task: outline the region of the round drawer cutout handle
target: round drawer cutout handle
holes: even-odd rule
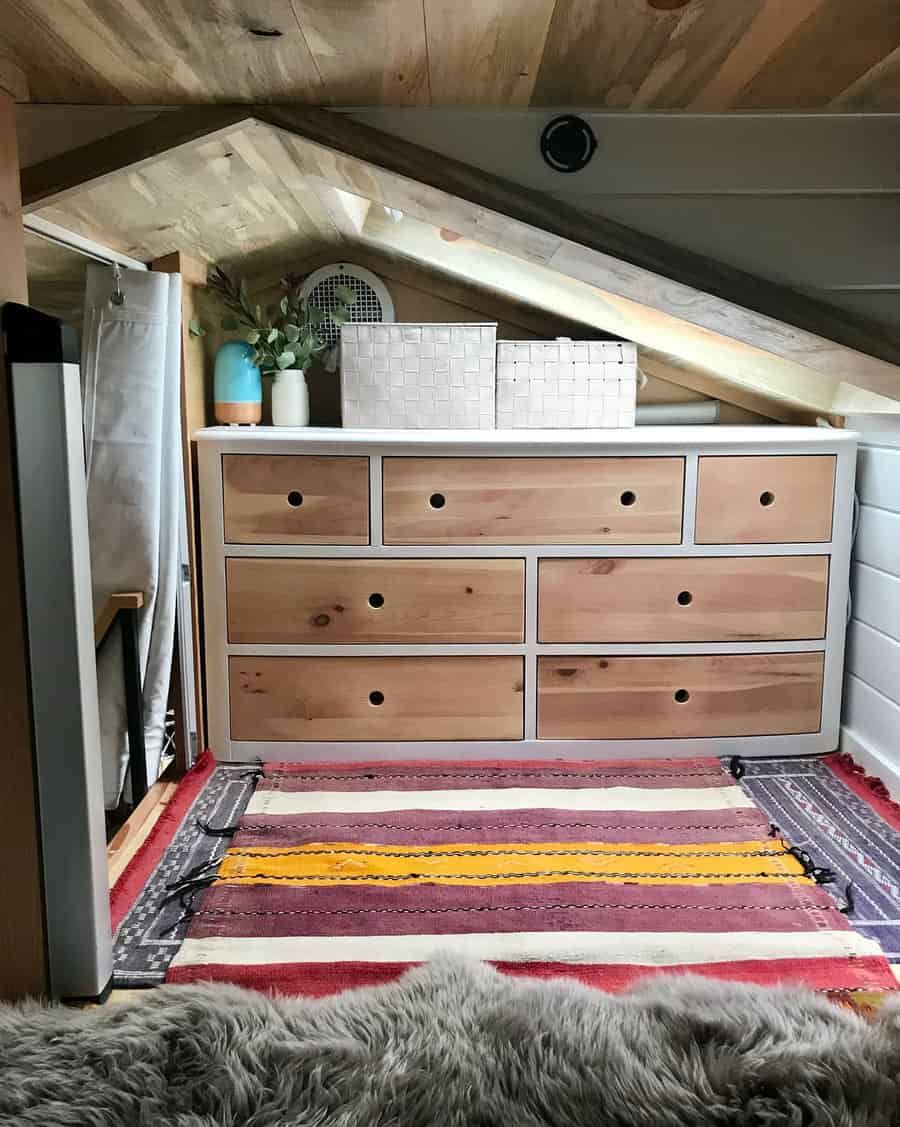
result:
[[[385,600],[384,595],[378,592],[373,592],[368,598],[368,602],[369,606],[376,609],[383,607]]]
[[[620,496],[620,503],[626,507],[634,505],[636,501],[636,494],[630,490],[625,490]]]
[[[764,507],[770,507],[775,501],[775,494],[770,491],[765,491],[760,494],[759,503]]]
[[[446,498],[444,494],[439,492],[435,492],[429,496],[429,504],[432,509],[442,509],[446,504]]]
[[[678,703],[686,703],[690,698],[690,694],[688,690],[682,688],[675,691],[674,696],[674,700]]]
[[[293,490],[287,494],[287,498],[288,504],[292,507],[299,507],[303,504],[304,498],[302,493],[296,490]]]
[[[381,706],[384,702],[385,697],[381,691],[376,690],[369,693],[369,703],[373,706]]]
[[[691,604],[693,599],[692,593],[687,590],[681,590],[675,598],[679,606],[687,606]]]

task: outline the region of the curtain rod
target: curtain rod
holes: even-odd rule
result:
[[[86,238],[70,230],[35,215],[24,215],[23,222],[25,230],[49,242],[80,254],[95,261],[108,265],[117,264],[123,268],[146,271],[147,265],[122,253]]]

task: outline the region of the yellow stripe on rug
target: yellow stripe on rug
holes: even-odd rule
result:
[[[219,881],[246,884],[284,883],[302,885],[366,884],[391,885],[433,882],[448,884],[556,883],[560,882],[703,883],[746,883],[796,880],[804,876],[803,865],[770,840],[698,844],[632,843],[621,844],[598,842],[471,845],[466,843],[428,847],[370,845],[357,843],[312,843],[291,848],[269,847],[228,851],[219,871]]]

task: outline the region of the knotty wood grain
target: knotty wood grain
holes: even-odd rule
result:
[[[231,543],[301,543],[368,544],[368,458],[362,457],[295,455],[242,455],[223,456],[225,540]],[[288,497],[293,493],[299,494],[300,504],[292,505]]]
[[[831,538],[835,467],[835,457],[830,455],[701,457],[699,461],[696,528],[696,542],[708,544],[825,542]]]
[[[677,543],[681,540],[683,458],[388,458],[384,460],[384,531],[386,543],[455,544]],[[436,494],[447,502],[437,509],[430,500]],[[623,503],[623,494],[633,494],[633,504]]]
[[[540,657],[538,661],[538,738],[575,739],[730,737],[815,732],[820,726],[824,657],[822,653],[653,657]],[[678,701],[675,694],[687,692],[687,700]]]
[[[42,993],[47,986],[42,866],[26,642],[26,631],[12,412],[9,382],[0,346],[0,576],[0,668],[3,680],[0,717],[4,740],[3,779],[0,788],[0,852],[3,858],[3,908],[0,912],[0,999]],[[14,103],[6,94],[0,92],[0,249],[3,266],[0,275],[0,305],[8,301],[27,302],[24,242],[21,219]]]
[[[326,658],[298,657],[230,657],[231,737],[236,740],[422,740],[521,739],[523,735],[523,658],[516,656],[465,656],[461,657],[348,657]],[[373,691],[384,695],[379,706],[370,702]]]
[[[254,644],[388,643],[452,644],[457,643],[514,643],[523,641],[524,617],[524,560],[476,559],[387,560],[232,558],[226,564],[228,635],[230,642]]]
[[[20,97],[49,102],[160,104],[236,101],[299,102],[316,105],[405,104],[592,106],[604,108],[821,109],[836,101],[870,109],[898,109],[896,70],[891,64],[898,37],[897,6],[888,0],[694,0],[682,9],[660,10],[643,0],[343,0],[256,0],[250,7],[228,0],[200,9],[190,0],[131,0],[124,6],[101,0],[5,0],[0,78]],[[279,38],[254,38],[249,27],[279,31]]]
[[[825,632],[828,579],[828,556],[775,556],[767,557],[725,557],[541,559],[539,566],[539,641],[543,642],[609,642],[768,641],[824,638]]]

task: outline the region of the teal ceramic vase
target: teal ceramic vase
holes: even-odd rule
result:
[[[214,414],[217,422],[231,425],[260,423],[262,414],[262,385],[260,369],[253,363],[254,348],[244,341],[231,341],[222,345],[216,355],[214,374]]]

